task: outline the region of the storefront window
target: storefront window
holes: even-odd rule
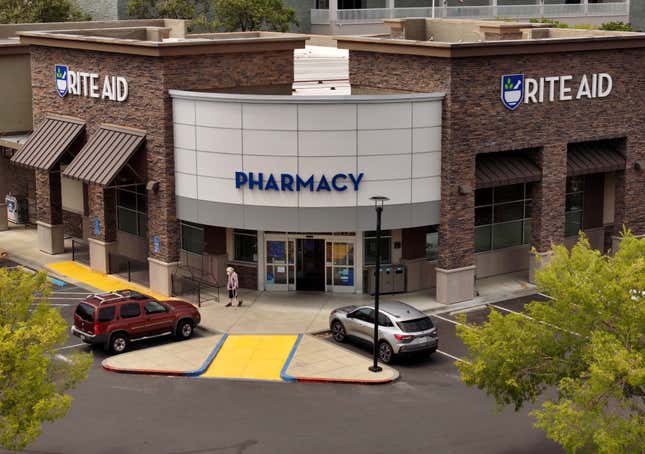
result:
[[[327,285],[340,286],[345,286],[350,287],[354,285],[354,244],[349,242],[334,242],[328,241],[326,244],[326,261]]]
[[[200,255],[203,255],[204,241],[204,229],[199,225],[183,221],[181,223],[181,247],[184,251]]]
[[[233,233],[234,251],[234,259],[238,261],[257,262],[257,231],[247,230],[235,229]]]
[[[376,265],[376,231],[369,231],[365,232],[364,241],[364,265]],[[392,235],[390,230],[384,230],[381,234],[381,264],[387,264],[391,263],[391,247]]]
[[[138,185],[117,190],[117,220],[118,230],[144,238],[147,236],[147,203],[146,198],[145,185]]]
[[[567,178],[566,198],[565,207],[565,236],[576,236],[583,227],[584,199],[584,178],[582,175],[577,177],[571,177]]]
[[[529,243],[530,239],[531,209],[531,197],[532,187],[530,183],[491,188],[477,189],[475,195],[475,251],[480,252],[520,245]]]
[[[429,260],[437,260],[438,256],[438,246],[439,240],[438,225],[433,225],[428,227],[428,230],[426,234],[426,258]]]

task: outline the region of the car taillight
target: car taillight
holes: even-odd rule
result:
[[[395,338],[399,341],[408,342],[415,338],[411,335],[406,335],[394,334]]]
[[[96,335],[100,334],[100,330],[99,326],[100,326],[98,322],[95,321],[93,327],[93,331],[94,335]]]

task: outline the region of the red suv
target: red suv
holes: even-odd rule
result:
[[[181,340],[190,338],[194,329],[201,321],[200,313],[192,304],[182,301],[159,301],[149,296],[130,290],[122,290],[114,292],[90,295],[77,306],[74,315],[74,324],[71,329],[72,333],[77,336],[84,342],[92,344],[100,344],[113,353],[123,353],[131,342],[167,335],[174,335]]]

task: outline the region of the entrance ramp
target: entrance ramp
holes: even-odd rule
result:
[[[211,364],[201,377],[258,380],[283,381],[281,377],[281,370],[289,358],[298,338],[296,335],[229,335]]]

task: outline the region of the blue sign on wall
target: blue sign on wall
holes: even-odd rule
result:
[[[299,175],[294,175],[283,173],[279,175],[239,171],[235,173],[235,183],[237,189],[246,187],[250,190],[257,189],[261,191],[265,190],[297,192],[304,191],[317,192],[326,191],[330,192],[333,191],[342,192],[350,188],[357,192],[365,173],[360,173],[356,175],[352,173],[339,173],[329,177],[323,175],[316,181],[314,174],[304,178]]]
[[[154,252],[156,253],[160,253],[160,241],[159,237],[155,235],[153,238],[153,244]]]
[[[98,218],[99,217],[95,217],[94,226],[94,232],[95,236],[99,236],[100,234],[100,222]]]
[[[524,97],[524,74],[515,74],[513,75],[503,75],[501,78],[501,98],[504,105],[511,110],[515,110],[521,103]]]
[[[56,86],[57,92],[59,96],[63,97],[67,95],[68,91],[68,67],[64,65],[55,65]]]

